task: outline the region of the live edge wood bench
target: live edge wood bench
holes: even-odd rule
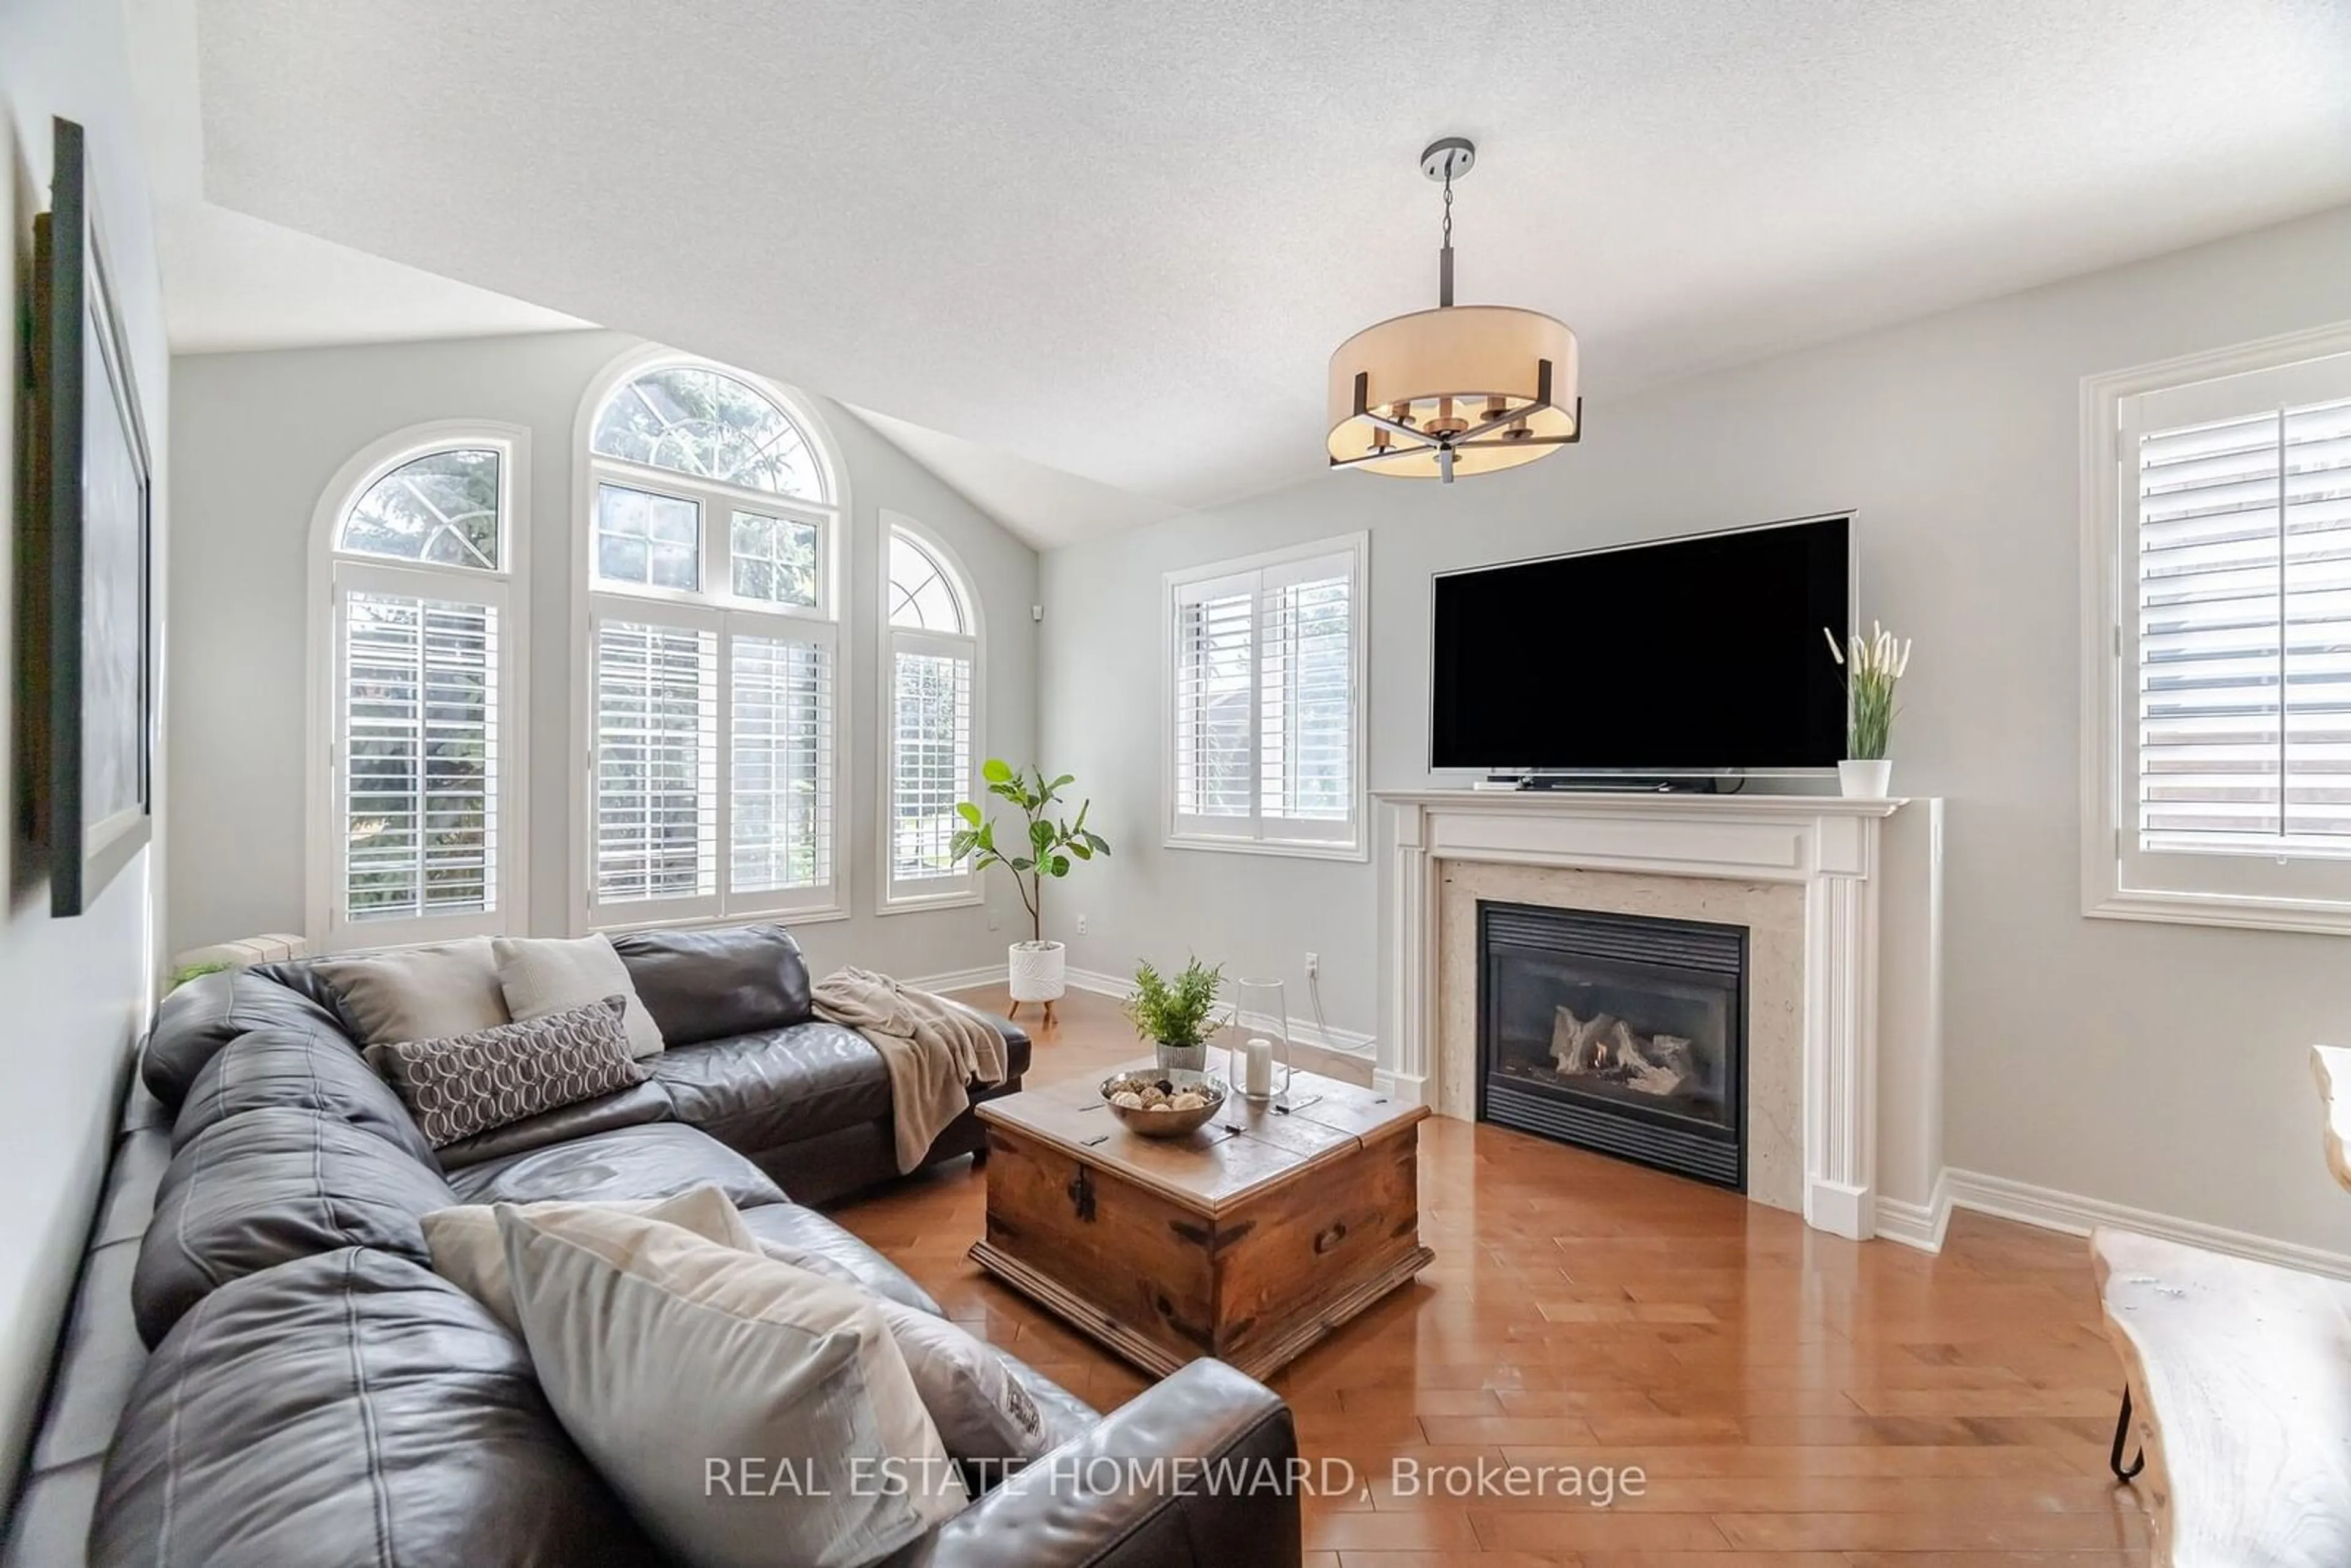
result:
[[[988,1128],[986,1237],[970,1249],[980,1266],[1118,1354],[1161,1376],[1209,1354],[1262,1378],[1417,1274],[1435,1256],[1417,1239],[1417,1125],[1428,1111],[1343,1082],[1300,1071],[1281,1106],[1251,1104],[1236,1092],[1213,1121],[1183,1139],[1150,1139],[1126,1130],[1088,1082],[1055,1085],[983,1103],[977,1111]]]
[[[2351,1282],[2122,1231],[2101,1229],[2091,1241],[2107,1330],[2124,1362],[2132,1427],[2145,1458],[2140,1482],[2151,1506],[2154,1568],[2344,1568],[2351,1563]],[[2313,1062],[2329,1107],[2325,1140],[2330,1167],[2351,1186],[2351,1051],[2319,1047]]]

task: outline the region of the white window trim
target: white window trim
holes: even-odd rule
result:
[[[2137,523],[2137,485],[2125,480],[2137,465],[2124,425],[2127,400],[2225,377],[2281,369],[2307,361],[2351,352],[2351,323],[2341,323],[2084,379],[2081,398],[2081,879],[2084,915],[2090,918],[2351,935],[2351,866],[2346,866],[2342,896],[2323,898],[2167,890],[2128,886],[2123,871],[2124,846],[2136,817],[2136,670],[2126,651],[2136,610],[2137,574],[2126,565],[2134,554]]]
[[[848,799],[849,715],[856,711],[845,622],[851,509],[848,471],[828,426],[805,398],[771,380],[693,354],[648,344],[618,354],[589,384],[576,415],[572,445],[574,502],[564,522],[572,570],[569,658],[572,692],[568,838],[569,934],[716,926],[762,918],[802,925],[850,919],[852,907],[852,825]],[[789,622],[829,629],[833,655],[832,882],[821,901],[723,904],[695,897],[644,901],[600,910],[595,901],[596,622],[606,616],[712,629],[721,638],[761,622]],[[823,506],[596,455],[592,450],[595,422],[612,392],[639,376],[671,364],[716,368],[769,396],[798,426],[824,473],[830,503]],[[732,596],[730,563],[723,605],[701,595],[651,589],[618,591],[595,586],[593,550],[596,486],[601,475],[664,493],[693,496],[704,501],[703,581],[712,582],[712,561],[731,562],[725,529],[713,526],[713,501],[819,522],[819,606],[814,610]],[[717,747],[731,746],[731,674],[723,644],[719,663]],[[722,886],[728,863],[731,789],[721,789],[717,846]]]
[[[480,420],[451,420],[410,425],[370,444],[339,468],[314,509],[308,554],[306,666],[306,935],[318,953],[409,945],[528,929],[520,904],[528,887],[529,630],[529,432],[522,426]],[[488,915],[423,916],[398,921],[349,922],[341,919],[336,768],[343,716],[340,708],[339,566],[354,580],[402,585],[422,593],[445,586],[450,597],[496,605],[500,618],[496,909]],[[490,447],[499,452],[501,485],[500,566],[495,573],[340,555],[335,546],[344,514],[366,489],[396,467],[425,453],[459,446]]]
[[[1161,600],[1160,743],[1159,775],[1164,846],[1169,849],[1363,862],[1369,859],[1366,778],[1368,760],[1369,701],[1370,535],[1358,530],[1240,558],[1224,559],[1165,573]],[[1352,774],[1351,833],[1345,838],[1284,838],[1249,834],[1207,832],[1186,827],[1177,810],[1174,753],[1176,721],[1176,606],[1180,589],[1196,584],[1276,569],[1292,562],[1342,554],[1353,559],[1351,591]]]
[[[904,514],[885,508],[881,511],[874,612],[877,694],[875,870],[880,894],[876,915],[895,915],[978,906],[985,903],[984,890],[967,861],[962,875],[934,881],[935,891],[900,894],[893,875],[894,747],[895,653],[902,643],[942,652],[967,651],[972,667],[970,714],[971,772],[965,781],[966,799],[985,800],[979,772],[986,756],[987,625],[974,578],[958,554],[934,531]],[[905,531],[956,575],[971,630],[962,638],[893,626],[889,561],[893,533]]]

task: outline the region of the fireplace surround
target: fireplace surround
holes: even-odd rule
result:
[[[1377,1084],[1464,1120],[1477,1116],[1475,901],[1479,898],[1742,925],[1749,929],[1745,1191],[1750,1201],[1799,1211],[1812,1227],[1860,1240],[1877,1230],[1879,862],[1883,821],[1907,803],[1810,795],[1511,794],[1461,789],[1380,793],[1389,813],[1386,942],[1390,987]],[[1913,1084],[1921,1071],[1920,1044],[1906,1035],[1902,1065],[1907,1156]],[[1911,994],[1931,971],[1904,978],[1907,1019]]]

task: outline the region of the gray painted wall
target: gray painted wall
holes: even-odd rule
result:
[[[175,556],[172,649],[180,664],[171,703],[172,810],[185,829],[173,844],[167,936],[171,951],[263,931],[303,929],[308,553],[314,510],[339,468],[367,444],[411,424],[477,418],[530,430],[528,931],[561,935],[569,919],[570,725],[576,425],[589,382],[638,340],[601,331],[397,344],[181,357],[174,361],[174,500],[189,544]],[[812,399],[845,462],[852,513],[845,645],[849,675],[846,860],[853,919],[799,928],[818,971],[848,961],[914,977],[1002,963],[1013,920],[993,933],[981,908],[877,915],[878,736],[876,625],[883,508],[907,515],[945,540],[974,576],[983,608],[984,749],[1026,762],[1034,737],[1037,559],[1033,552],[844,410]],[[989,894],[1017,915],[1008,887]]]
[[[2351,210],[2345,210],[1628,397],[1588,385],[1586,444],[1539,464],[1449,487],[1344,475],[1047,555],[1041,699],[1046,761],[1078,775],[1118,856],[1071,879],[1055,921],[1077,967],[1123,973],[1137,954],[1178,960],[1190,946],[1243,970],[1301,977],[1305,951],[1321,953],[1330,1023],[1385,1035],[1379,968],[1383,857],[1357,865],[1161,848],[1160,576],[1167,570],[1367,527],[1371,531],[1371,784],[1389,789],[1441,782],[1426,769],[1429,575],[1438,570],[1848,507],[1858,509],[1864,610],[1917,639],[1895,744],[1896,792],[1948,797],[1945,937],[1946,1155],[1956,1166],[2337,1250],[2351,1250],[2351,1216],[2318,1155],[2307,1045],[2351,1036],[2351,946],[2334,937],[2085,921],[2078,896],[2078,395],[2083,376],[2351,318]],[[1604,663],[1638,651],[1577,647],[1573,609],[1529,635],[1548,657]]]
[[[0,836],[5,904],[0,907],[0,988],[7,1025],[0,1034],[0,1499],[15,1488],[78,1253],[90,1221],[131,1052],[149,1000],[156,846],[141,852],[78,919],[51,920],[47,872],[9,832]],[[6,200],[12,302],[0,324],[0,430],[16,434],[0,443],[0,531],[14,540],[28,524],[16,511],[26,463],[18,402],[26,310],[16,300],[29,277],[33,215],[48,206],[53,114],[85,125],[95,191],[156,469],[155,552],[164,558],[168,361],[145,172],[141,161],[120,6],[85,0],[11,0],[0,8],[0,178]],[[5,821],[17,821],[16,685],[0,682],[0,774],[12,796]],[[0,645],[16,652],[17,554],[0,552]]]

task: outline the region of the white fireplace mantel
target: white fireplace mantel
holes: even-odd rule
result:
[[[1905,802],[1806,795],[1426,790],[1377,793],[1390,813],[1395,857],[1389,930],[1393,1054],[1380,1068],[1382,1088],[1454,1115],[1474,1115],[1474,1108],[1438,1103],[1438,882],[1446,862],[1480,862],[1798,884],[1803,891],[1801,1068],[1802,1215],[1810,1226],[1858,1240],[1876,1233],[1879,829]]]

